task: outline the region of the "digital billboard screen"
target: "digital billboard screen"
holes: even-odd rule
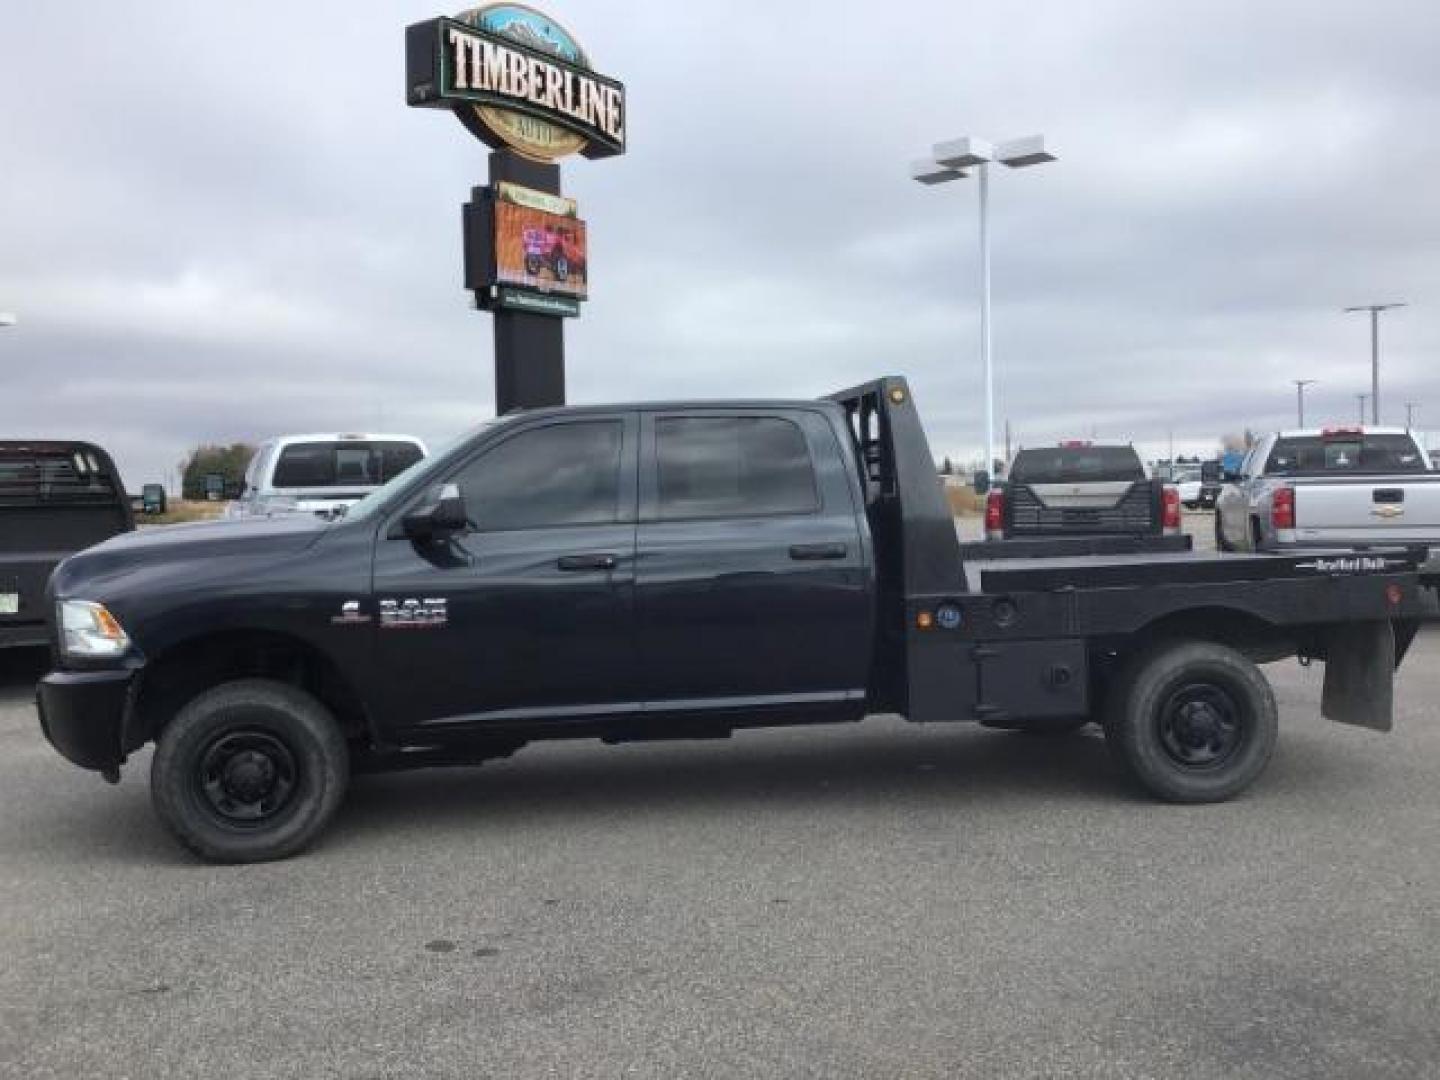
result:
[[[562,295],[578,300],[587,299],[588,261],[585,223],[579,219],[575,201],[509,183],[500,183],[497,190],[494,208],[494,229],[495,279],[497,283]]]

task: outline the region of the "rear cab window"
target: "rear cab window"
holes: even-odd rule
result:
[[[355,486],[379,486],[422,459],[423,453],[417,444],[405,441],[328,440],[296,443],[283,446],[275,462],[271,484],[274,488],[287,489]]]
[[[1282,437],[1278,439],[1265,464],[1265,473],[1282,475],[1315,474],[1369,474],[1422,473],[1427,471],[1426,461],[1412,438],[1402,434],[1371,434],[1358,432]]]
[[[1009,478],[1012,483],[1037,484],[1138,481],[1146,479],[1143,465],[1133,447],[1058,447],[1027,449],[1017,453]]]

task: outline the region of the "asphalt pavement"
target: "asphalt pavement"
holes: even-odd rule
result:
[[[853,726],[743,733],[730,741],[608,747],[588,742],[535,747],[487,767],[359,778],[332,829],[309,854],[280,864],[215,868],[188,857],[159,830],[148,805],[146,752],[130,763],[118,788],[64,763],[41,739],[29,694],[41,660],[11,654],[0,659],[0,1069],[4,1077],[884,1077],[1420,1077],[1440,1072],[1440,631],[1426,631],[1399,677],[1397,731],[1384,736],[1319,719],[1320,669],[1271,666],[1282,709],[1282,741],[1271,768],[1249,795],[1226,805],[1184,808],[1151,803],[1126,787],[1094,734],[1050,741],[961,725],[920,727],[881,717]]]

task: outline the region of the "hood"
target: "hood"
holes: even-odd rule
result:
[[[144,528],[112,538],[68,558],[56,570],[51,584],[57,596],[74,596],[78,585],[111,585],[135,571],[153,566],[179,569],[184,564],[214,565],[215,560],[238,557],[270,560],[303,551],[325,534],[334,525],[313,515],[290,515],[274,518],[228,519]]]

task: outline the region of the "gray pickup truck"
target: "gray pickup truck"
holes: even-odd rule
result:
[[[1238,474],[1231,474],[1217,501],[1215,528],[1217,545],[1221,550],[1272,551],[1313,547],[1365,549],[1381,545],[1430,545],[1431,555],[1424,567],[1425,577],[1440,578],[1440,475],[1412,433],[1402,428],[1345,427],[1273,433],[1263,438],[1248,452]]]

